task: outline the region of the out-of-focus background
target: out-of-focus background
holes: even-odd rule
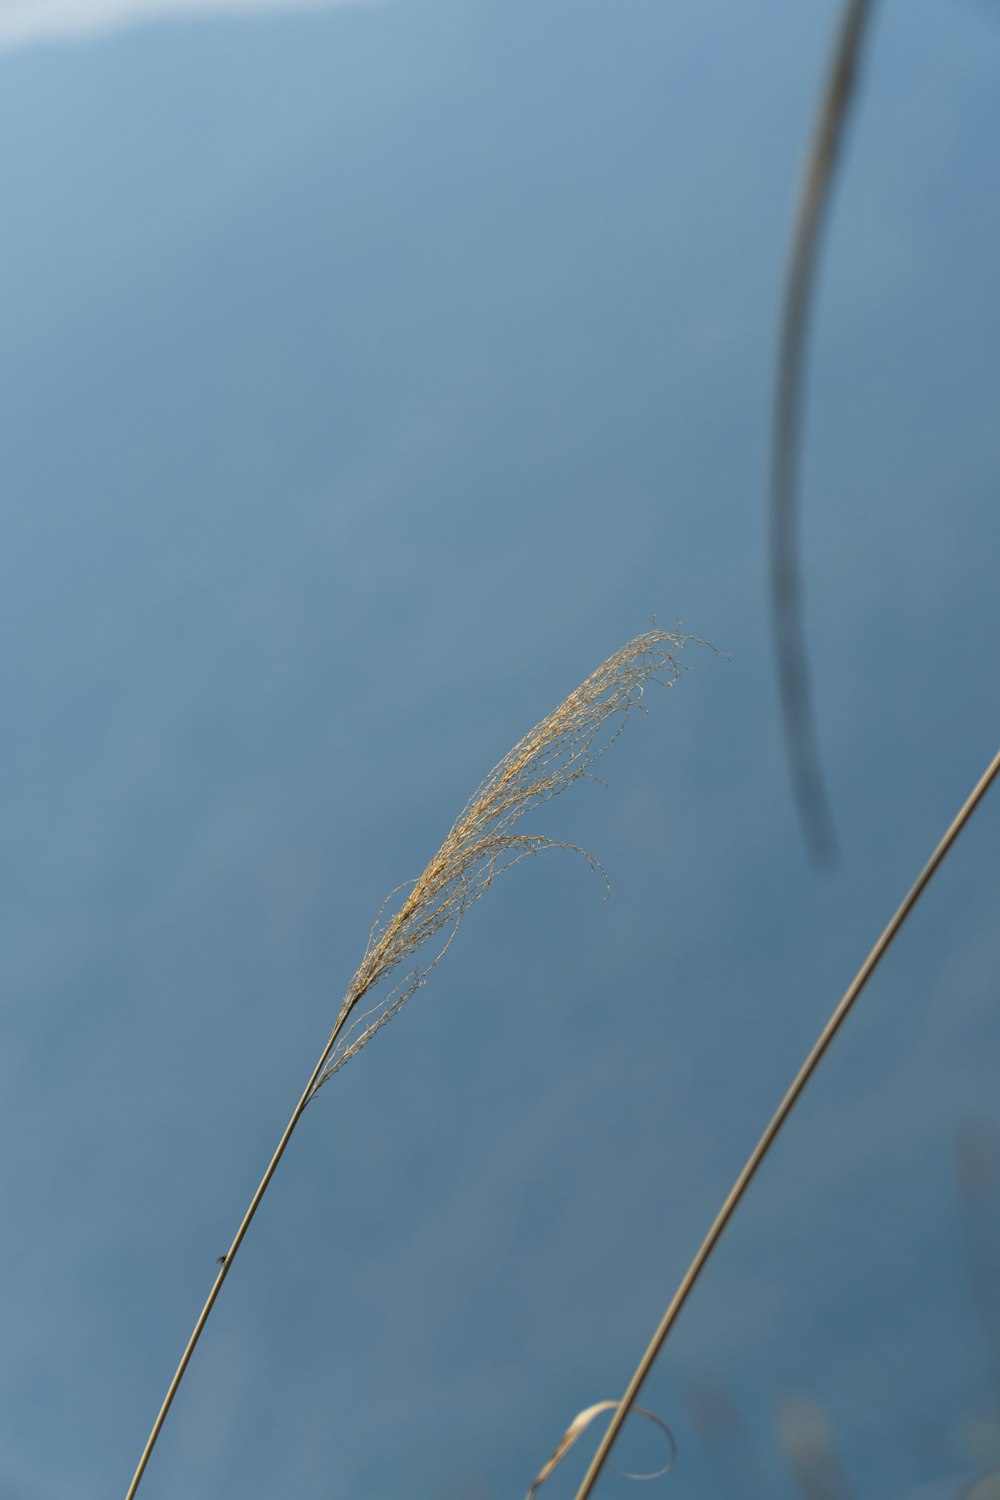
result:
[[[687,678],[628,727],[596,784],[577,787],[538,822],[604,861],[613,896],[570,854],[532,860],[490,890],[427,987],[310,1108],[237,1261],[150,1466],[143,1496],[475,1500],[519,1497],[577,1409],[618,1393],[721,1198],[820,1025],[996,746],[1000,363],[1000,12],[976,0],[886,0],[877,10],[824,244],[809,375],[803,482],[807,620],[819,726],[844,859],[830,874],[809,867],[788,790],[773,678],[765,572],[766,459],[776,332],[792,202],[840,7],[787,0],[401,0],[343,5],[7,0],[0,4],[0,651],[2,858],[0,1049],[0,1498],[99,1500],[122,1493],[215,1268],[326,1036],[385,892],[420,870],[478,780],[521,734],[655,612],[731,652],[730,664],[692,647]],[[684,1497],[996,1496],[1000,1447],[1000,797],[983,807],[835,1047],[692,1300],[644,1398],[674,1428],[679,1458],[656,1493]],[[633,1467],[657,1465],[653,1430],[622,1446]],[[570,1495],[584,1445],[545,1493]]]

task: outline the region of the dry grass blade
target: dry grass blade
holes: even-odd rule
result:
[[[617,1410],[621,1402],[609,1400],[604,1400],[578,1413],[564,1433],[553,1453],[539,1472],[527,1493],[526,1500],[531,1500],[593,1420],[603,1413]],[[665,1465],[653,1472],[642,1474],[619,1471],[625,1478],[636,1480],[651,1480],[664,1476],[672,1467],[676,1453],[676,1445],[671,1430],[660,1418],[646,1408],[634,1405],[632,1410],[645,1417],[661,1429],[667,1437],[669,1445],[669,1456]]]
[[[349,986],[338,1019],[341,1035],[313,1090],[313,1094],[393,1016],[421,984],[451,942],[464,914],[503,870],[544,849],[562,847],[584,855],[594,869],[602,869],[583,849],[537,834],[514,831],[521,819],[583,777],[621,732],[631,711],[640,707],[644,684],[651,679],[671,686],[682,670],[673,653],[695,638],[653,629],[630,641],[598,667],[567,699],[523,737],[492,771],[469,800],[438,851],[391,917],[377,919],[362,961]],[[448,935],[442,948],[424,968],[412,970],[379,1003],[348,1021],[361,999],[443,931]],[[615,727],[603,738],[608,725]]]
[[[488,887],[498,872],[547,847],[577,848],[540,835],[514,833],[519,818],[591,773],[591,767],[621,732],[632,710],[641,709],[644,684],[654,679],[670,687],[683,670],[672,653],[698,638],[653,629],[631,640],[607,660],[511,750],[483,782],[452,827],[440,849],[390,919],[377,918],[366,952],[342,1003],[332,1031],[225,1256],[169,1386],[125,1498],[133,1500],[170,1407],[226,1277],[302,1113],[319,1088],[374,1035],[416,989],[450,943],[466,910]],[[415,969],[374,1007],[351,1020],[361,999],[445,929],[450,933],[440,951],[423,970]]]
[[[797,476],[804,358],[817,253],[838,154],[842,142],[867,20],[873,0],[847,0],[834,60],[826,86],[799,199],[786,284],[775,399],[771,494],[771,588],[775,651],[793,788],[810,855],[819,862],[836,857],[837,843],[818,752],[801,608],[798,551]]]
[[[834,1038],[940,866],[1000,772],[1000,751],[998,749],[901,903],[828,1020],[749,1157],[690,1264],[630,1380],[620,1405],[595,1453],[575,1500],[587,1500],[642,1386],[679,1315],[738,1206]]]

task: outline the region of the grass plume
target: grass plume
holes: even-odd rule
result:
[[[541,834],[514,832],[521,818],[592,772],[593,765],[621,733],[633,710],[643,710],[643,690],[651,679],[670,687],[684,670],[674,654],[695,638],[653,627],[607,658],[578,688],[516,744],[483,781],[464,808],[439,849],[391,917],[377,917],[364,956],[349,985],[331,1033],[228,1250],[163,1401],[125,1498],[133,1500],[175,1395],[228,1272],[301,1115],[320,1087],[384,1025],[415,991],[452,941],[463,916],[501,871],[549,847],[576,849],[597,869],[601,867],[584,851]],[[353,1017],[362,999],[444,931],[446,940],[430,962],[411,971],[374,1006]]]
[[[578,853],[603,874],[603,868],[585,850],[536,832],[515,832],[515,827],[523,817],[582,778],[593,775],[591,768],[621,733],[632,710],[641,709],[644,684],[651,679],[670,687],[683,671],[673,653],[695,638],[655,629],[633,639],[602,663],[578,688],[516,744],[483,781],[452,826],[443,843],[392,917],[377,917],[364,957],[348,988],[337,1021],[342,1029],[364,996],[443,931],[449,933],[441,949],[424,969],[414,969],[379,1003],[357,1016],[343,1031],[315,1086],[314,1093],[390,1019],[419,987],[450,944],[466,911],[486,890],[499,872],[547,848],[565,848]],[[616,724],[606,741],[601,736],[609,722]]]

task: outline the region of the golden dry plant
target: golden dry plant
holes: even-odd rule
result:
[[[484,893],[499,872],[546,848],[567,848],[579,853],[603,874],[601,865],[577,846],[539,834],[513,831],[523,817],[582,778],[593,777],[593,765],[617,739],[633,711],[644,711],[643,690],[652,680],[670,688],[685,670],[675,654],[690,642],[707,645],[696,637],[658,629],[654,627],[626,643],[514,746],[479,786],[448,833],[441,847],[390,918],[382,915],[401,887],[390,895],[374,925],[365,954],[345,994],[332,1031],[226,1255],[170,1385],[125,1498],[134,1497],[172,1401],[229,1269],[301,1115],[320,1087],[392,1017],[421,984],[452,941],[465,912]],[[371,1008],[355,1016],[360,1001],[441,933],[447,934],[443,945],[425,966],[413,968]]]
[[[563,848],[579,853],[604,876],[603,867],[580,847],[536,833],[518,833],[513,830],[525,815],[592,772],[591,767],[621,733],[631,711],[643,708],[644,684],[652,679],[670,687],[683,671],[673,653],[697,638],[653,629],[633,639],[602,663],[577,689],[515,745],[474,792],[439,849],[396,912],[387,921],[382,914],[403,885],[390,894],[372,930],[366,953],[348,988],[338,1016],[336,1045],[314,1085],[313,1094],[391,1018],[420,986],[451,943],[466,911],[487,889],[499,872],[544,849]],[[422,969],[411,970],[393,990],[343,1028],[363,997],[446,928],[449,934],[440,952]],[[598,743],[608,722],[618,721],[608,740]]]

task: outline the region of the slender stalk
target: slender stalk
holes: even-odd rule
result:
[[[383,921],[384,905],[375,921],[362,962],[350,983],[331,1034],[242,1221],[192,1333],[151,1432],[125,1500],[133,1500],[177,1390],[230,1267],[304,1109],[325,1082],[379,1030],[413,994],[452,941],[463,915],[501,872],[542,849],[560,847],[585,854],[575,846],[536,834],[514,832],[524,812],[548,801],[581,778],[620,735],[632,712],[640,708],[644,684],[651,679],[672,684],[683,671],[669,649],[696,640],[654,627],[631,640],[600,664],[565,700],[514,746],[473,794],[437,852],[393,916]],[[346,1026],[365,995],[445,928],[451,930],[440,952],[425,968],[412,971],[374,1007]],[[599,735],[608,723],[616,724],[601,744]],[[593,869],[601,867],[586,854]]]
[[[124,1500],[133,1500],[169,1410],[206,1323],[238,1250],[296,1126],[311,1097],[349,1013],[345,1010],[340,1016],[283,1133],[265,1173],[249,1205],[223,1261],[207,1300],[195,1325],[157,1416]]]
[[[801,608],[798,551],[797,474],[804,363],[817,258],[837,160],[844,133],[866,26],[874,0],[846,0],[834,55],[819,110],[797,206],[785,292],[775,393],[771,482],[771,595],[774,641],[779,688],[794,796],[811,857],[819,864],[837,858],[837,840],[827,798],[817,744]]]
[[[730,1191],[715,1220],[692,1261],[632,1377],[621,1402],[597,1450],[575,1499],[587,1500],[616,1439],[657,1356],[742,1197],[844,1020],[940,865],[1000,770],[999,749],[887,926],[828,1021]]]

